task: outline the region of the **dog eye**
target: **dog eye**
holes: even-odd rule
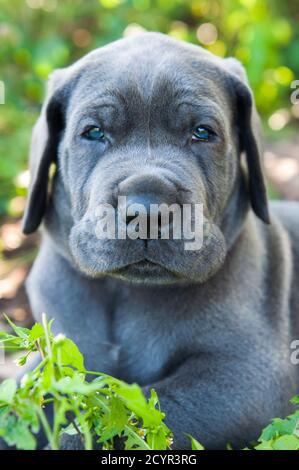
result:
[[[205,142],[209,140],[212,134],[212,133],[208,128],[201,126],[199,127],[197,127],[193,133],[192,138],[192,142],[204,141]]]
[[[98,127],[91,127],[82,134],[83,137],[88,140],[95,141],[101,141],[105,139],[105,135],[102,130]]]

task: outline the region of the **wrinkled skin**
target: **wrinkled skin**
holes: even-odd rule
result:
[[[160,34],[148,33],[136,38],[122,40],[95,51],[68,68],[56,71],[50,82],[48,96],[33,134],[31,161],[32,182],[24,224],[25,233],[34,232],[44,217],[42,247],[26,284],[36,319],[44,311],[54,318],[56,331],[63,332],[75,340],[86,357],[86,367],[117,375],[124,380],[141,383],[146,394],[152,386],[156,388],[169,425],[175,434],[174,448],[187,448],[189,444],[184,433],[191,433],[209,448],[223,448],[228,442],[241,447],[255,438],[270,419],[289,412],[288,399],[298,391],[298,371],[290,362],[290,341],[298,336],[298,294],[295,288],[298,265],[298,204],[272,206],[270,224],[261,161],[257,116],[243,69],[235,59],[219,59],[198,47],[176,41]],[[107,202],[117,208],[117,195],[141,198],[145,195],[167,203],[202,203],[204,212],[204,246],[198,251],[184,251],[184,240],[100,240],[95,235],[95,211],[98,204]],[[105,134],[104,141],[88,141],[81,136],[89,125],[101,127]],[[192,136],[195,126],[209,126],[213,132],[209,141],[193,142]],[[48,204],[46,198],[48,169],[53,160],[57,167]]]

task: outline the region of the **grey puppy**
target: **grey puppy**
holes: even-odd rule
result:
[[[190,433],[210,449],[222,448],[229,442],[239,447],[257,438],[262,428],[275,416],[284,416],[290,409],[289,400],[298,390],[299,372],[290,360],[290,341],[299,337],[299,206],[295,203],[271,204],[271,225],[262,168],[258,118],[242,66],[234,59],[220,59],[197,46],[184,43],[157,33],[146,33],[136,38],[124,39],[92,52],[70,67],[55,72],[50,80],[48,95],[34,130],[30,165],[32,180],[24,223],[24,233],[33,233],[44,219],[41,249],[26,284],[36,320],[43,311],[55,319],[54,327],[75,340],[86,357],[86,367],[115,375],[127,381],[140,383],[146,393],[154,386],[167,414],[166,421],[175,434],[174,448],[187,448],[189,444],[184,433]],[[204,207],[204,244],[200,251],[184,251],[184,240],[139,239],[107,240],[97,238],[94,229],[94,213],[99,203],[108,203],[116,207],[119,194],[134,202],[179,204],[202,203]],[[53,162],[57,167],[48,199],[47,194],[49,168]]]

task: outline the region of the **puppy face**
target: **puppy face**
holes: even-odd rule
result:
[[[250,198],[255,211],[260,218],[267,220],[265,193],[259,158],[258,145],[252,122],[253,117],[251,96],[247,87],[236,74],[242,75],[242,69],[234,62],[215,58],[198,47],[178,42],[162,35],[149,33],[134,39],[119,41],[90,54],[73,66],[57,74],[44,113],[35,129],[32,163],[34,176],[24,228],[28,232],[36,228],[45,210],[46,199],[40,195],[46,186],[47,168],[55,156],[57,170],[52,190],[50,207],[46,216],[53,221],[49,225],[54,232],[63,224],[66,247],[77,269],[92,277],[107,275],[141,283],[203,282],[219,270],[246,214],[247,202]],[[187,204],[201,204],[203,208],[203,244],[199,250],[186,250],[184,235],[179,239],[126,238],[106,239],[97,237],[96,222],[97,207],[106,203],[115,209],[116,216],[120,211],[119,195],[135,203],[175,204],[180,208]],[[245,184],[240,159],[241,149],[246,150],[250,181]],[[36,207],[39,193],[39,212]]]

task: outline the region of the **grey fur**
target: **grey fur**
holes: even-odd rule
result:
[[[37,320],[43,311],[55,319],[54,327],[74,339],[86,356],[88,368],[114,374],[125,380],[141,384],[147,394],[151,386],[157,390],[169,425],[175,433],[174,448],[187,448],[189,443],[183,433],[190,433],[209,448],[222,448],[229,442],[239,447],[258,437],[260,431],[273,417],[285,415],[290,409],[289,400],[298,390],[298,369],[290,363],[290,342],[299,336],[298,312],[299,222],[299,205],[294,203],[271,204],[272,225],[267,225],[269,218],[262,170],[258,120],[244,70],[235,59],[220,59],[197,46],[186,44],[156,33],[147,33],[136,38],[120,40],[91,53],[70,67],[55,72],[50,81],[48,96],[33,134],[31,169],[33,178],[23,230],[28,233],[36,229],[45,213],[42,246],[26,284],[34,314]],[[203,202],[205,210],[205,244],[200,252],[186,252],[181,240],[128,240],[104,241],[95,239],[92,229],[94,209],[99,202],[115,203],[115,196],[126,187],[130,194],[141,180],[147,194],[160,192],[168,184],[176,189],[176,199],[178,203]],[[202,123],[216,128],[217,137],[208,143],[190,144],[192,129]],[[82,141],[80,135],[87,124],[103,125],[108,137],[108,143]],[[57,166],[48,206],[46,194],[48,168],[53,160]],[[149,267],[141,263],[145,258],[157,264]],[[173,190],[165,196],[173,199]],[[243,150],[247,162],[240,157]]]

